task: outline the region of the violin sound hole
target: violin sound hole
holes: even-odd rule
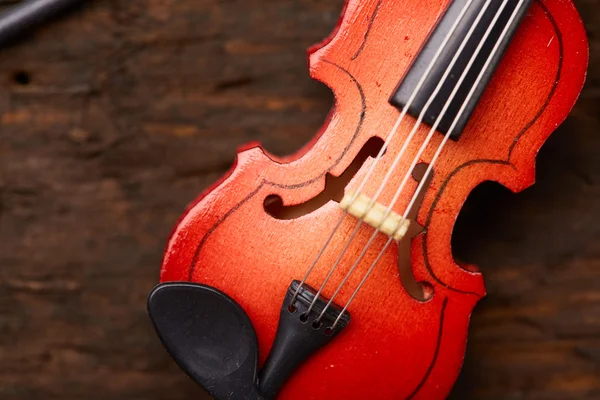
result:
[[[401,281],[406,291],[414,298],[419,301],[428,301],[433,295],[433,286],[427,282],[417,282],[414,277],[410,260],[411,244],[411,240],[403,240],[398,243],[398,264]],[[413,238],[422,232],[423,227],[416,222],[417,214],[424,196],[425,190],[423,190],[411,212],[408,214],[408,219],[412,221],[411,225],[407,233],[406,238]],[[429,165],[425,163],[418,163],[412,172],[412,176],[414,180],[420,183],[426,174]],[[426,179],[430,182],[432,174]],[[429,183],[427,181],[425,188]]]
[[[420,183],[426,173],[428,168],[429,168],[429,164],[424,163],[420,163],[415,166],[415,167],[412,172],[412,176],[414,180]]]
[[[264,202],[264,208],[267,213],[276,219],[285,220],[295,219],[313,212],[332,200],[340,203],[344,195],[345,187],[361,168],[369,157],[375,158],[384,145],[384,141],[378,137],[373,137],[367,141],[356,157],[346,170],[338,178],[328,173],[326,179],[325,189],[315,197],[306,202],[295,205],[285,206],[281,197],[277,195],[269,195]],[[433,295],[433,286],[426,282],[417,282],[413,274],[410,260],[411,240],[403,240],[398,243],[398,263],[401,281],[406,291],[414,298],[419,301],[428,301]],[[423,195],[420,196],[408,217],[412,222],[406,237],[411,238],[416,236],[422,232],[423,227],[414,222],[422,201],[425,190],[423,190]],[[429,166],[425,163],[418,163],[412,172],[413,179],[420,183],[424,177]],[[432,174],[427,178],[430,182]]]
[[[345,193],[345,189],[348,184],[368,159],[377,157],[385,142],[379,137],[372,137],[366,143],[346,170],[338,177],[332,175],[328,173],[325,177],[325,189],[315,197],[303,203],[287,206],[283,204],[282,198],[278,195],[271,195],[267,197],[264,202],[264,208],[267,213],[276,219],[287,220],[298,218],[315,211],[323,206],[330,201],[341,202]]]

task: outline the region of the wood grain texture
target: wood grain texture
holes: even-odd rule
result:
[[[257,139],[279,156],[293,152],[312,137],[329,109],[331,98],[327,90],[307,77],[304,49],[329,33],[339,15],[342,1],[221,2],[141,1],[129,2],[99,2],[70,19],[48,27],[28,41],[3,52],[0,58],[0,72],[3,76],[0,175],[1,206],[0,229],[0,398],[13,399],[197,399],[200,393],[163,353],[145,314],[145,295],[155,282],[165,240],[185,205],[229,168],[238,145]],[[489,297],[476,309],[465,368],[453,396],[459,399],[595,399],[599,394],[598,263],[598,181],[598,60],[593,41],[591,76],[581,101],[566,124],[550,140],[539,156],[537,185],[517,196],[488,184],[475,192],[460,220],[454,250],[463,259],[483,266]],[[597,1],[576,1],[593,39],[598,26]],[[12,76],[21,70],[31,73],[30,85],[15,84]]]

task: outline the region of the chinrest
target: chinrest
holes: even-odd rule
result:
[[[186,282],[172,282],[159,285],[153,289],[148,299],[148,310],[156,330],[165,348],[183,370],[212,396],[216,399],[243,400],[264,400],[257,387],[258,344],[254,327],[244,310],[228,296],[214,288],[203,285]]]

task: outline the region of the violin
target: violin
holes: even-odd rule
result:
[[[550,134],[565,120],[583,87],[588,61],[588,44],[581,19],[571,0],[348,0],[336,29],[326,40],[308,50],[310,76],[326,84],[335,94],[335,103],[322,129],[307,146],[289,157],[275,157],[255,142],[240,149],[233,167],[188,207],[168,240],[158,283],[148,297],[148,310],[159,338],[179,366],[215,399],[331,399],[443,399],[449,395],[463,363],[470,317],[476,304],[486,295],[483,276],[476,266],[459,264],[452,255],[451,238],[456,219],[470,192],[484,181],[495,181],[518,193],[534,183],[536,154]]]

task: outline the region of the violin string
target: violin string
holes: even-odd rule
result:
[[[488,8],[492,0],[487,0],[470,28],[445,71],[434,91],[429,98],[403,145],[401,150],[396,156],[391,167],[388,170],[376,193],[370,201],[364,214],[353,231],[335,262],[330,269],[325,279],[322,283],[316,295],[310,305],[306,313],[310,313],[329,280],[339,265],[354,239],[357,235],[362,225],[363,219],[374,205],[383,191],[401,159],[405,150],[412,141],[431,105],[441,90],[452,70],[465,48]],[[371,237],[358,259],[353,265],[348,273],[352,273],[372,243],[375,239],[379,229],[378,227]],[[402,183],[400,191],[403,189],[410,176],[410,172]],[[416,165],[421,154],[418,154],[414,163]],[[384,219],[385,220],[389,214],[388,212]],[[414,165],[409,169],[412,171]],[[504,0],[505,3],[509,0]]]
[[[351,200],[351,204],[356,200],[361,193],[373,172],[389,146],[398,130],[410,107],[416,98],[425,82],[449,41],[467,12],[474,0],[468,0],[448,32],[417,85],[406,104],[403,108],[400,115],[388,135],[384,144],[366,174]],[[325,243],[320,250],[315,259],[307,271],[291,299],[290,305],[292,307],[301,289],[336,234],[348,213],[345,209]],[[400,151],[400,157],[405,151],[412,138],[413,134],[406,139],[404,144]],[[358,231],[363,222],[361,218],[357,226],[351,235],[350,243]],[[365,216],[375,204],[373,200],[366,209]],[[341,256],[343,257],[344,251]]]
[[[404,223],[422,192],[429,177],[446,144],[473,96],[477,87],[487,72],[499,48],[523,5],[526,0],[520,0],[516,7],[485,63],[475,82],[471,88],[457,115],[447,133],[444,137],[432,159],[427,170],[421,180],[417,189],[403,215],[399,227]],[[368,270],[355,290],[338,316],[332,325],[331,329],[335,329],[340,319],[355,298],[382,257],[393,240],[394,234],[388,240]],[[318,322],[324,314],[324,310],[319,317]],[[327,306],[328,308],[332,303],[331,299]],[[495,25],[497,19],[491,23]],[[393,204],[388,208],[391,210]],[[437,126],[431,129],[435,130]]]
[[[404,189],[416,165],[425,151],[449,107],[476,59],[509,0],[504,0],[491,23],[470,59],[460,78],[457,82],[451,94],[429,132],[424,142],[415,156],[408,170],[396,192],[390,204],[387,208],[382,218],[382,222],[388,217]],[[325,313],[362,260],[368,250],[380,231],[381,223],[375,230],[360,254],[342,281],[317,319],[319,322]],[[389,181],[391,174],[394,170],[390,170],[386,175],[380,187],[380,191],[386,186]],[[424,109],[426,112],[438,93],[434,92]],[[409,212],[405,213],[396,230],[400,229],[404,223]],[[417,130],[422,120],[418,119],[413,130]],[[473,30],[477,27],[479,20],[476,20],[471,29]],[[471,36],[467,34],[464,43],[468,42]],[[453,69],[454,63],[449,64],[449,70]],[[483,8],[481,15],[487,10]],[[420,181],[425,182],[426,176]],[[391,239],[395,236],[391,234]],[[418,195],[418,191],[414,194]]]

